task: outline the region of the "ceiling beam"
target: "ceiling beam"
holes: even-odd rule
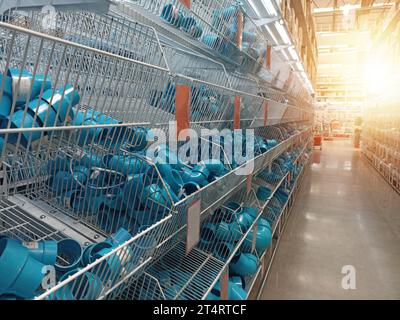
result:
[[[361,3],[361,7],[364,8],[368,8],[372,7],[373,3],[374,5],[375,0],[362,0]]]

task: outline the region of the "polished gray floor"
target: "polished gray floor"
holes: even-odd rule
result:
[[[367,162],[360,152],[353,149],[350,141],[341,140],[333,142],[324,142],[324,150],[314,152],[312,165],[305,177],[302,190],[299,195],[283,236],[261,299],[400,299],[400,197]],[[356,289],[343,290],[342,283],[342,268],[349,265],[354,267]]]

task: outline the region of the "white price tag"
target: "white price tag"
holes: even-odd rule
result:
[[[198,244],[200,237],[200,222],[201,206],[201,202],[200,200],[196,200],[191,204],[190,204],[187,210],[187,224],[186,247],[186,254],[187,254]]]

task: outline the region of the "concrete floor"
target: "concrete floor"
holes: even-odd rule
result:
[[[400,195],[395,192],[369,164],[359,151],[354,150],[351,146],[351,141],[342,140],[333,142],[324,142],[323,151],[314,151],[313,164],[303,180],[303,188],[300,192],[280,244],[261,299],[400,299]],[[356,290],[345,290],[342,286],[342,267],[347,265],[354,266]]]

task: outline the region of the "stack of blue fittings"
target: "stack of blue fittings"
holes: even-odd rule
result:
[[[184,11],[177,7],[172,4],[166,4],[163,8],[160,15],[163,20],[174,27],[180,29],[192,37],[197,39],[201,37],[203,32],[203,29],[200,23],[194,18],[190,16],[185,16]]]
[[[57,241],[49,240],[33,242],[23,242],[5,237],[0,237],[0,274],[6,274],[9,276],[0,278],[0,299],[31,299],[45,291],[41,285],[46,273],[45,266],[51,266],[55,268],[57,281],[61,282],[84,267],[107,254],[129,240],[133,236],[126,230],[122,228],[103,242],[92,244],[83,249],[78,241],[68,238]],[[50,299],[65,300],[92,300],[98,298],[106,286],[112,285],[119,281],[123,274],[132,270],[138,266],[144,257],[150,255],[156,244],[154,238],[148,235],[137,240],[131,245],[124,247],[124,257],[117,253],[110,256],[94,268],[92,272],[87,271],[77,278],[77,283],[71,282],[51,296]]]
[[[238,203],[231,202],[225,206],[232,210],[218,210],[214,213],[213,222],[203,224],[201,230],[200,248],[206,250],[211,249],[216,257],[222,261],[226,261],[234,252],[238,242],[254,223],[259,214],[257,209],[250,207],[240,207]],[[252,252],[254,234],[254,230],[251,230],[246,237],[239,250],[234,256],[229,266],[230,274],[237,276],[245,277],[253,275],[257,271],[258,265],[258,257],[271,245],[272,239],[272,232],[270,224],[267,220],[260,218],[257,223],[257,230],[255,248],[257,255]]]
[[[73,106],[79,103],[80,98],[77,90],[70,85],[66,85],[64,88],[52,89],[51,80],[49,76],[38,74],[34,76],[27,70],[23,70],[12,68],[8,68],[6,77],[0,73],[0,81],[5,84],[3,93],[0,104],[0,122],[1,128],[6,128],[9,124],[11,128],[31,128],[61,126],[71,123],[74,118]],[[21,145],[29,149],[31,144],[42,136],[42,132],[27,132],[19,134],[12,134],[8,135],[7,143],[16,144],[19,140]],[[0,135],[0,147],[4,146],[4,137]],[[45,132],[45,134],[51,135],[51,132]]]

